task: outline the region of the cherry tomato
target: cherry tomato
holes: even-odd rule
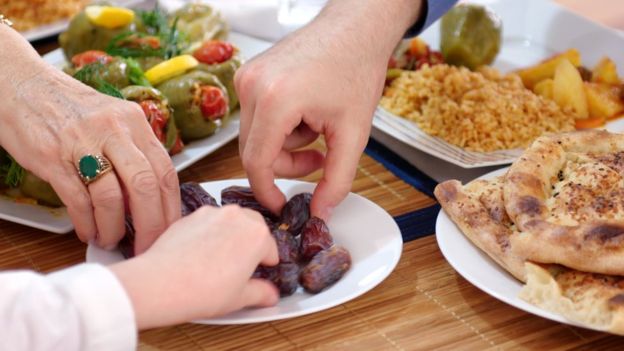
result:
[[[201,47],[194,51],[193,56],[199,61],[206,64],[215,64],[224,62],[230,59],[233,55],[234,51],[234,47],[230,44],[226,42],[215,40],[211,40],[205,42]]]
[[[139,103],[155,135],[160,142],[165,142],[165,135],[164,130],[167,123],[167,119],[163,112],[159,107],[157,103],[153,100],[144,100]]]
[[[225,115],[227,111],[228,103],[227,99],[222,90],[216,87],[212,86],[201,86],[201,103],[200,107],[202,114],[206,119],[214,121],[221,118]]]
[[[113,59],[113,57],[109,55],[102,51],[96,50],[89,50],[75,55],[70,59],[75,68],[79,69],[86,65],[91,64],[97,62],[104,64],[110,63]]]

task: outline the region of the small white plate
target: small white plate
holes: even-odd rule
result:
[[[558,322],[591,329],[595,328],[568,319],[563,316],[541,309],[517,297],[523,284],[508,273],[469,240],[446,214],[442,209],[437,217],[436,228],[436,237],[440,250],[447,261],[461,276],[481,290],[497,299],[524,311]],[[508,168],[504,168],[488,173],[478,179],[492,179],[505,173]]]
[[[26,204],[19,204],[10,198],[0,197],[0,218],[54,233],[66,233],[73,230],[73,225],[65,209],[51,209],[41,206]],[[220,148],[237,137],[239,133],[239,112],[235,111],[230,118],[228,124],[213,135],[209,137],[186,144],[182,152],[171,157],[177,172],[184,169]],[[272,44],[268,42],[237,33],[230,33],[228,40],[240,49],[241,55],[248,60],[269,48]],[[61,69],[66,63],[61,48],[44,55],[43,60]]]
[[[352,258],[352,266],[342,279],[330,288],[315,295],[306,293],[300,288],[291,296],[281,299],[276,306],[266,308],[246,309],[215,319],[196,321],[202,324],[243,324],[264,322],[300,316],[316,312],[342,304],[365,293],[383,281],[394,269],[400,258],[402,250],[402,237],[397,224],[387,212],[369,200],[351,192],[346,198],[334,211],[328,226],[336,244],[341,245],[350,251]],[[86,254],[86,262],[110,264],[124,259],[118,251],[108,251],[89,245]],[[313,191],[316,184],[291,180],[277,180],[276,184],[288,198],[298,193]],[[220,202],[220,193],[223,188],[233,185],[249,186],[246,179],[238,179],[203,183],[203,187]]]
[[[570,11],[551,1],[536,0],[513,1],[509,0],[469,0],[470,3],[477,3],[488,6],[502,19],[503,35],[501,50],[493,66],[505,73],[523,67],[527,67],[553,55],[572,48],[578,48],[585,66],[592,67],[605,55],[617,62],[620,74],[623,72],[624,52],[618,49],[624,46],[624,36],[615,30],[593,22]],[[372,125],[379,130],[411,147],[463,168],[472,168],[510,164],[520,155],[521,150],[507,150],[483,153],[467,151],[423,132],[415,123],[397,116],[380,107],[376,110]],[[440,35],[438,21],[419,36],[434,49],[439,49]],[[618,119],[608,123],[606,129],[613,132],[624,132],[624,120]],[[428,167],[424,164],[416,166]]]

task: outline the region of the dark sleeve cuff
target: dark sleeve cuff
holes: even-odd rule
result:
[[[418,35],[442,16],[459,1],[457,0],[423,0],[421,13],[416,23],[408,29],[404,37],[412,37]]]

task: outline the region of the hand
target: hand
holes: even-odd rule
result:
[[[139,329],[143,329],[180,323],[198,319],[216,317],[249,306],[269,306],[278,302],[279,294],[276,287],[268,281],[251,277],[258,264],[272,266],[279,262],[276,244],[260,214],[254,211],[233,205],[220,208],[204,206],[192,214],[173,224],[154,244],[147,252],[130,260],[110,266],[126,289],[133,304]]]
[[[38,71],[36,75],[16,72],[10,89],[5,90],[7,98],[0,109],[0,116],[7,116],[12,118],[3,118],[0,138],[2,145],[20,164],[51,184],[67,208],[80,239],[86,242],[93,241],[100,246],[112,249],[124,235],[125,200],[128,201],[137,235],[136,244],[137,253],[144,252],[168,226],[180,217],[180,200],[177,174],[167,153],[153,133],[141,109],[137,104],[102,95],[61,72],[36,60],[31,68]],[[115,169],[88,185],[84,185],[77,171],[78,160],[86,154],[102,154],[110,160]]]
[[[296,33],[245,65],[236,73],[235,82],[241,103],[240,154],[256,198],[266,207],[278,214],[285,201],[284,196],[273,183],[275,176],[288,177],[298,177],[306,175],[324,166],[323,177],[314,192],[311,208],[313,215],[327,219],[331,211],[350,191],[358,162],[368,139],[374,109],[382,91],[387,60],[383,55],[373,55],[363,56],[355,53],[361,43],[339,35],[329,35],[326,30],[308,28]],[[314,150],[294,151],[313,142],[322,133],[327,145],[326,157]]]

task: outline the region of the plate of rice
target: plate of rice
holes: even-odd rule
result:
[[[503,33],[501,50],[492,66],[471,71],[466,68],[440,64],[424,67],[416,71],[405,71],[387,86],[372,121],[375,128],[416,149],[463,168],[474,168],[512,163],[532,141],[543,134],[575,130],[574,114],[560,108],[554,101],[539,96],[524,87],[521,78],[512,71],[535,63],[571,48],[576,48],[582,55],[584,64],[593,65],[606,55],[616,62],[624,62],[624,54],[615,49],[624,45],[624,38],[615,31],[578,16],[553,3],[536,0],[518,2],[502,1],[487,1],[487,5],[503,20]],[[435,50],[440,41],[440,29],[437,23],[419,36]],[[624,132],[624,120],[617,119],[608,122],[605,128],[612,132]],[[484,3],[478,0],[470,2]]]

